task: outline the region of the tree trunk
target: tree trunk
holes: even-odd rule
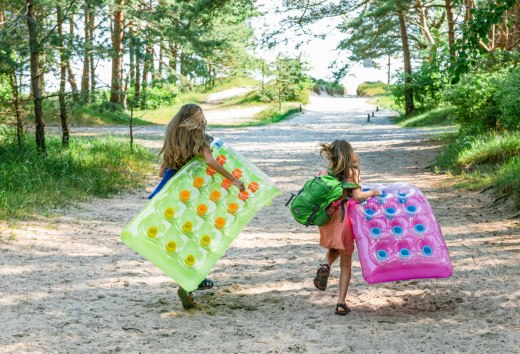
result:
[[[89,102],[92,103],[94,99],[95,91],[96,87],[95,70],[93,43],[95,23],[95,10],[91,10],[89,13],[89,31],[90,43],[89,54],[90,76],[90,87]]]
[[[35,125],[35,135],[37,150],[43,158],[46,156],[45,127],[43,119],[42,100],[40,92],[40,85],[39,81],[40,75],[39,71],[40,61],[40,49],[38,44],[36,20],[34,16],[33,7],[34,5],[33,0],[26,0],[26,12],[29,37],[30,59],[31,83],[32,94],[34,103]]]
[[[148,85],[148,75],[151,70],[150,69],[151,65],[150,65],[152,58],[152,49],[150,44],[146,45],[143,67],[142,80],[142,92],[141,96],[140,105],[141,109],[145,109],[146,99],[146,93]]]
[[[160,80],[162,79],[163,69],[163,48],[162,44],[159,48],[159,60],[157,73],[156,78],[156,80]]]
[[[141,56],[140,49],[140,45],[138,45],[137,40],[134,39],[134,52],[135,64],[134,66],[135,72],[133,80],[134,84],[134,99],[133,104],[136,105],[139,103],[141,86],[140,82],[141,74],[140,68],[141,66],[140,60]]]
[[[17,84],[16,72],[13,70],[9,75],[12,94],[13,98],[12,99],[13,105],[15,109],[16,125],[16,130],[17,142],[18,146],[21,146],[23,141],[23,123],[21,114],[19,94]]]
[[[169,65],[170,69],[174,71],[174,74],[176,74],[177,68],[177,61],[178,49],[176,44],[172,41],[171,40],[169,44],[170,54]]]
[[[448,24],[448,42],[449,46],[450,62],[454,64],[455,58],[455,24],[453,15],[452,0],[445,0],[445,4],[447,20]]]
[[[89,2],[85,0],[84,17],[84,39],[85,43],[83,53],[83,67],[81,83],[81,94],[83,102],[89,102],[89,93],[90,81],[89,83],[90,75],[90,63],[89,61],[90,57],[89,53],[90,49],[90,42],[91,40],[89,32],[90,27],[89,25],[90,13],[90,9]]]
[[[387,70],[387,82],[388,86],[390,84],[391,76],[391,57],[392,56],[388,55],[388,61],[387,65],[388,69]]]
[[[411,60],[408,38],[406,26],[406,22],[404,9],[401,0],[396,0],[397,8],[397,13],[399,20],[400,32],[401,36],[402,44],[404,67],[404,76],[405,98],[405,114],[410,115],[414,111],[413,88],[411,85],[411,77],[412,73]]]
[[[76,81],[75,76],[72,69],[70,61],[70,54],[74,44],[73,40],[74,32],[74,21],[73,14],[70,14],[69,23],[69,33],[67,53],[66,63],[67,67],[67,71],[68,81],[71,87],[73,95],[73,101],[76,102],[78,101],[78,87]]]
[[[123,8],[125,0],[116,0],[113,15],[112,47],[112,63],[111,86],[110,102],[118,105],[122,105],[121,99],[122,79],[123,49],[123,21],[124,17]]]
[[[62,144],[65,148],[69,146],[69,132],[67,118],[67,112],[65,98],[66,81],[67,71],[67,63],[64,45],[65,43],[63,36],[62,24],[63,22],[63,15],[61,7],[57,6],[56,8],[57,12],[57,28],[59,45],[60,75],[59,98],[60,113],[60,117],[62,129]]]

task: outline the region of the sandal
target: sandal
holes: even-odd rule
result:
[[[181,301],[183,308],[187,310],[193,308],[196,304],[194,300],[192,292],[188,292],[182,288],[180,286],[177,292],[177,293]]]
[[[330,266],[327,264],[321,264],[317,270],[317,274],[315,278],[314,279],[314,284],[316,288],[322,291],[325,291],[327,286],[328,278],[330,274]]]
[[[197,290],[203,290],[212,289],[214,285],[214,282],[211,280],[207,278],[206,278],[202,280],[202,281],[198,286]]]
[[[337,315],[341,315],[343,316],[348,314],[352,310],[345,304],[339,303],[336,305],[335,314]],[[343,310],[338,310],[341,308]]]

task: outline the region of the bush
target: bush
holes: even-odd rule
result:
[[[496,103],[501,114],[498,118],[498,123],[500,128],[513,131],[516,130],[520,130],[520,68],[516,68],[511,71],[504,79],[501,84],[496,90],[495,97]]]
[[[505,69],[494,73],[473,73],[466,75],[456,84],[451,87],[443,94],[447,101],[457,107],[455,117],[465,131],[476,134],[483,133],[490,130],[510,130],[512,131],[520,129],[520,107],[519,103],[520,99],[520,68],[510,70]]]
[[[426,62],[414,70],[411,76],[411,85],[413,90],[414,100],[417,107],[427,110],[436,108],[441,104],[445,102],[442,94],[445,87],[449,84],[448,77],[443,73],[441,73],[441,69],[437,63],[432,63]],[[396,102],[397,102],[404,106],[404,77],[401,76],[392,93],[396,98]]]
[[[137,105],[142,109],[155,109],[164,106],[169,106],[175,103],[178,95],[179,95],[179,87],[173,84],[165,83],[158,83],[154,86],[148,87],[145,90],[141,92],[141,103],[143,104],[137,103]],[[133,95],[133,93],[129,93],[129,95]]]
[[[325,80],[319,79],[317,80],[313,79],[314,83],[314,85],[312,89],[316,94],[321,94],[324,90],[328,95],[333,96],[343,96],[347,93],[345,87],[337,82],[330,82]]]
[[[385,95],[390,91],[391,87],[392,86],[379,81],[377,82],[364,82],[359,85],[356,90],[356,94],[361,97],[372,97],[376,96]]]

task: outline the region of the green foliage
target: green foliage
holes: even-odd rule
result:
[[[476,64],[479,56],[485,52],[485,50],[481,43],[488,44],[489,40],[488,37],[492,26],[504,21],[503,17],[509,9],[513,7],[517,2],[517,0],[496,0],[494,1],[482,2],[478,7],[471,9],[471,16],[468,21],[463,27],[462,36],[457,42],[457,53],[456,62],[450,68],[451,73],[455,76],[453,82],[457,82],[462,75],[469,72],[470,66]],[[509,20],[508,26],[511,26],[513,20]]]
[[[504,79],[501,84],[496,90],[495,96],[498,108],[500,110],[501,114],[499,118],[500,127],[504,129],[512,130],[520,130],[520,68],[516,68],[511,71]]]
[[[312,79],[314,82],[313,91],[318,94],[321,94],[322,91],[325,91],[328,95],[333,96],[343,96],[347,93],[345,88],[343,85],[336,81],[332,82],[321,79]]]
[[[274,67],[271,71],[274,77],[272,81],[260,88],[259,92],[259,97],[261,101],[270,102],[276,102],[280,108],[283,102],[297,102],[308,103],[309,92],[313,85],[311,78],[307,74],[309,69],[304,61],[300,57],[292,58],[279,55],[274,63]]]
[[[495,179],[494,183],[497,189],[501,193],[506,193],[512,195],[515,208],[520,210],[520,157],[517,156],[501,166],[499,170]]]
[[[379,81],[375,82],[364,82],[359,85],[356,90],[356,94],[361,97],[371,97],[384,95],[388,94],[392,86]]]
[[[520,91],[520,68],[511,70],[503,70],[493,73],[474,73],[463,76],[459,82],[448,89],[444,94],[446,101],[453,105],[457,106],[457,110],[455,114],[456,119],[461,125],[464,130],[475,133],[481,133],[491,130],[510,130],[512,131],[520,129],[518,101],[518,94]]]
[[[456,107],[452,106],[444,106],[429,110],[421,113],[417,113],[411,116],[401,115],[392,119],[396,123],[403,127],[424,127],[441,126],[452,125],[453,123],[451,117],[456,110]]]
[[[128,141],[123,139],[75,137],[72,141],[69,149],[63,149],[59,137],[48,138],[48,158],[42,159],[37,153],[33,143],[28,141],[20,148],[1,139],[7,133],[3,129],[0,133],[0,219],[15,217],[29,217],[32,213],[66,206],[91,196],[106,197],[124,190],[140,188],[145,174],[149,172],[156,157],[147,149],[139,145],[134,145],[134,153],[130,154]]]
[[[414,101],[418,104],[418,108],[428,109],[432,109],[437,107],[444,102],[442,93],[449,83],[449,78],[445,75],[445,71],[440,63],[434,62],[424,62],[421,66],[415,69],[410,77],[410,84],[413,89]],[[397,83],[392,91],[393,94],[397,103],[404,106],[405,94],[404,75],[400,75]]]
[[[494,133],[490,133],[479,135],[460,135],[456,137],[450,137],[446,139],[447,144],[442,149],[437,159],[437,167],[442,171],[448,171],[463,175],[471,180],[470,186],[475,186],[481,188],[492,184],[499,193],[511,193],[516,208],[520,210],[520,132],[511,133],[498,135]]]
[[[140,98],[142,102],[141,109],[155,109],[163,106],[167,106],[171,105],[175,103],[180,93],[179,87],[171,83],[159,82],[154,85],[147,87],[145,91],[141,92],[141,96]],[[129,90],[128,95],[129,97],[133,97],[134,93],[134,90]]]
[[[472,139],[471,139],[468,147],[460,152],[455,163],[462,168],[472,168],[473,166],[487,164],[496,164],[503,163],[516,156],[520,156],[520,134],[519,132],[511,134],[497,134],[493,133]]]

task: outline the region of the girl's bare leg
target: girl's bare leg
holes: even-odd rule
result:
[[[325,260],[325,263],[330,266],[336,261],[340,254],[336,249],[328,249]]]
[[[346,297],[351,277],[352,258],[352,254],[348,254],[340,253],[340,267],[341,271],[339,283],[339,294],[337,304],[345,304]]]

